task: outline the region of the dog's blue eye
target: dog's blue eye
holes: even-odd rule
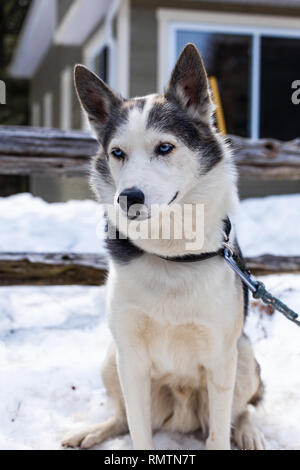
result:
[[[111,154],[115,157],[120,159],[124,158],[124,153],[121,149],[117,148],[113,150],[112,150]]]
[[[162,143],[164,144],[159,145],[157,149],[158,153],[162,155],[165,155],[169,153],[173,150],[174,146],[172,144],[166,143]]]

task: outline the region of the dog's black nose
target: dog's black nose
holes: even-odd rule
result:
[[[144,193],[140,190],[137,188],[133,187],[124,190],[120,193],[118,198],[118,202],[120,206],[124,212],[128,212],[130,207],[133,205],[137,204],[142,205],[144,204],[145,198]]]

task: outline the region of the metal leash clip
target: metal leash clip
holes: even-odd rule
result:
[[[296,319],[298,318],[298,314],[292,310],[277,298],[267,291],[264,284],[260,281],[256,281],[249,272],[245,272],[240,269],[236,263],[233,258],[233,251],[229,244],[225,242],[224,247],[223,253],[225,260],[233,270],[241,279],[244,284],[251,290],[252,294],[255,299],[260,299],[266,304],[271,305],[275,309],[282,313],[285,317],[299,326],[300,326],[300,321]]]

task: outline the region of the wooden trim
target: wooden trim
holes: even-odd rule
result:
[[[292,14],[285,16],[269,14],[270,13],[255,13],[232,11],[206,10],[187,8],[182,8],[178,9],[174,8],[163,8],[158,8],[157,13],[159,21],[170,22],[190,22],[196,24],[209,24],[228,25],[252,28],[271,29],[275,29],[274,34],[276,34],[276,29],[299,30],[299,19]]]
[[[128,98],[129,96],[129,85],[130,53],[130,44],[131,24],[131,20],[130,16],[131,12],[131,0],[122,0],[120,8],[117,14],[117,39],[116,37],[117,44],[116,48],[117,66],[117,90],[123,97]]]
[[[71,66],[67,66],[61,71],[60,80],[60,98],[61,102],[60,111],[60,128],[64,130],[68,130],[72,128],[73,112],[73,75]]]

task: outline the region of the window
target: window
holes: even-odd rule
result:
[[[108,46],[104,46],[100,51],[94,58],[94,64],[93,69],[95,73],[99,76],[108,84],[110,79],[109,74],[109,58],[110,60],[109,53],[109,48]]]
[[[107,84],[113,88],[116,88],[116,53],[115,40],[113,36],[113,32],[111,28],[107,28],[103,23],[95,32],[83,48],[83,63],[91,70],[103,79]],[[82,128],[86,130],[90,128],[85,114],[82,114],[83,119],[82,124]]]
[[[250,124],[249,120],[251,99],[250,95],[251,91],[251,44],[252,38],[248,35],[236,35],[178,30],[176,40],[176,48],[178,55],[186,43],[192,42],[198,47],[205,65],[209,77],[215,77],[218,85],[225,121],[226,129],[228,133],[247,137],[250,133]]]
[[[290,140],[300,136],[300,106],[292,103],[291,96],[291,85],[294,80],[300,78],[300,39],[289,38],[266,37],[262,36],[261,41],[261,48],[260,81],[261,85],[260,94],[260,104],[261,108],[260,113],[260,137],[275,137],[282,140]]]
[[[86,47],[84,51],[84,62],[87,66],[90,69],[104,80],[108,84],[113,87],[114,83],[113,80],[114,76],[114,73],[112,73],[112,55],[113,57],[112,48],[112,44],[106,43],[104,38],[102,28],[100,30]],[[86,114],[82,112],[82,128],[85,130],[90,130],[90,126]]]
[[[114,73],[115,51],[115,39],[111,36],[112,32],[108,30],[102,25],[93,35],[84,48],[83,53],[83,58],[84,64],[99,76],[107,83],[114,88],[115,75]]]
[[[168,41],[168,74],[173,66],[179,54],[186,43],[191,42],[195,43],[201,54],[210,77],[217,83],[227,132],[247,137],[257,138],[262,137],[289,140],[299,136],[300,107],[292,103],[291,97],[293,91],[291,87],[294,80],[300,79],[300,31],[295,29],[287,29],[285,20],[284,29],[273,27],[268,28],[258,26],[266,22],[265,18],[261,19],[256,27],[255,18],[251,19],[253,26],[248,24],[237,26],[226,17],[223,24],[212,24],[212,13],[208,23],[197,23],[192,19],[186,22],[166,21],[166,13],[163,11],[160,33],[162,40]],[[165,84],[167,71],[163,63],[166,56],[161,53],[160,66],[163,70],[163,80]],[[239,15],[239,23],[245,21]],[[275,25],[274,21],[281,21],[272,19],[271,24]],[[220,15],[215,17],[220,22]],[[164,36],[163,27],[167,31]]]

